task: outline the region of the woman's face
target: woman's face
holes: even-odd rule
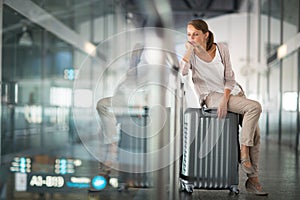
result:
[[[197,30],[194,26],[190,25],[188,25],[187,28],[187,33],[188,41],[194,44],[196,44],[200,45],[204,47],[206,47],[206,43],[208,36],[209,33],[208,32],[204,34],[201,30]]]

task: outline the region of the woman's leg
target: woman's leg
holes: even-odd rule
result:
[[[97,109],[100,120],[102,131],[101,135],[102,141],[101,141],[104,146],[105,146],[106,152],[103,152],[104,156],[101,156],[102,161],[106,167],[107,168],[103,170],[108,170],[113,167],[114,168],[116,168],[118,164],[117,161],[117,154],[118,144],[119,138],[116,125],[117,123],[116,118],[113,112],[112,111],[113,97],[107,97],[99,100],[97,103],[96,109]]]
[[[254,170],[254,172],[253,174],[249,174],[246,176],[251,177],[258,177],[259,165],[259,161],[260,143],[260,130],[258,125],[257,125],[254,137],[254,142],[253,146],[249,148],[249,153],[251,160],[252,165]]]
[[[268,193],[264,192],[261,185],[260,184],[258,176],[259,166],[258,168],[259,159],[260,141],[260,130],[258,125],[255,132],[254,144],[253,146],[249,148],[249,153],[251,160],[252,165],[254,170],[254,173],[252,174],[247,174],[248,180],[247,180],[245,185],[248,191],[250,190],[258,195],[268,195]]]
[[[116,119],[114,114],[112,111],[113,97],[108,97],[100,99],[97,103],[97,107],[96,108],[98,112],[98,114],[100,118],[102,129],[102,134],[104,137],[105,144],[106,143],[111,143],[117,135],[116,122],[117,124]]]
[[[249,100],[244,97],[236,96],[231,96],[228,103],[228,110],[232,112],[238,113],[243,115],[242,125],[241,142],[241,155],[242,169],[249,175],[258,176],[257,171],[258,173],[258,153],[260,134],[258,126],[258,121],[260,117],[261,111],[262,111],[261,106],[257,101]]]
[[[256,101],[248,99],[243,96],[235,96],[231,95],[229,99],[228,104],[228,111],[243,115],[242,127],[241,144],[250,147],[254,146],[254,142],[256,130],[259,118],[262,111],[261,105]],[[208,107],[218,107],[221,98],[222,98],[223,94],[217,93],[211,93],[207,98],[205,102]]]
[[[261,105],[256,101],[248,99],[243,96],[231,96],[228,103],[228,111],[229,111],[243,115],[242,125],[241,144],[241,160],[244,160],[242,167],[248,169],[250,173],[247,173],[248,179],[246,183],[246,188],[252,188],[256,194],[261,195],[267,195],[267,193],[263,192],[258,179],[258,168],[260,141],[260,131],[258,125],[258,121],[260,117],[262,110]],[[211,93],[207,98],[206,103],[208,107],[217,107],[220,100],[222,98],[222,94],[216,93]]]
[[[230,96],[228,103],[228,111],[229,111],[243,115],[242,125],[241,144],[241,154],[242,168],[246,173],[250,174],[255,173],[251,163],[250,152],[250,147],[254,146],[254,138],[255,132],[260,115],[261,111],[261,107],[259,103],[255,101],[247,99],[243,96]],[[224,94],[218,93],[212,93],[208,95],[208,96],[205,102],[208,107],[218,107],[220,101],[223,95]]]

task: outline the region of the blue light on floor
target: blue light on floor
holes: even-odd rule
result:
[[[106,179],[102,176],[95,176],[92,180],[92,185],[95,189],[100,190],[104,189],[106,187],[107,183]]]

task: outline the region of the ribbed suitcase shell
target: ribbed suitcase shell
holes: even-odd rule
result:
[[[147,164],[147,160],[146,156],[147,150],[147,131],[146,127],[149,119],[148,114],[148,109],[146,106],[143,110],[139,109],[132,109],[124,108],[125,112],[119,111],[116,116],[119,128],[120,139],[119,144],[119,152],[118,157],[119,165],[121,165],[121,169],[124,167],[130,171],[130,172],[119,171],[119,178],[120,189],[126,189],[127,187],[144,188],[153,187],[153,174],[149,172],[147,173],[143,173],[140,171],[145,171]],[[124,155],[124,151],[133,154],[141,154],[145,153],[145,156],[137,158],[136,156],[129,156]]]
[[[184,114],[183,140],[182,147],[183,151],[181,167],[181,187],[188,192],[193,192],[193,188],[200,189],[228,189],[238,194],[238,184],[239,180],[238,171],[238,151],[239,147],[238,136],[238,115],[234,113],[228,113],[225,119],[217,119],[216,110],[208,110],[192,108],[188,108]]]

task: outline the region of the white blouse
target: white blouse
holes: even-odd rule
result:
[[[224,65],[223,65],[218,45],[217,47],[215,55],[215,56],[211,62],[207,62],[202,60],[197,56],[195,55],[191,57],[191,63],[193,63],[193,69],[194,67],[192,78],[193,76],[193,82],[197,82],[197,84],[194,84],[195,90],[196,90],[201,101],[205,100],[208,94],[212,92],[224,93],[224,89],[226,88],[225,83],[225,74],[224,76],[225,69]],[[231,91],[231,95],[236,95],[241,91],[239,87],[235,84]],[[186,67],[185,66],[189,63],[187,63],[183,61],[181,63],[182,69]],[[185,74],[184,70],[182,74]]]
[[[194,58],[196,58],[195,62],[196,62],[195,68],[196,66],[195,75],[200,79],[202,84],[199,85],[198,88],[202,95],[207,95],[212,92],[216,92],[223,93],[224,91],[224,66],[222,63],[220,55],[219,50],[216,49],[216,51],[215,56],[211,62],[206,62],[202,60],[197,56]]]

